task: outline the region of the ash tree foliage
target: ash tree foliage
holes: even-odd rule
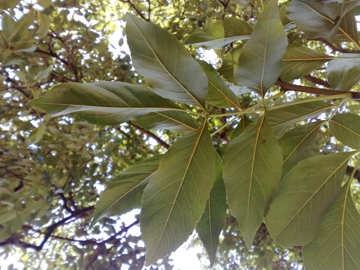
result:
[[[195,230],[200,238],[193,239],[193,245],[203,244],[209,259],[204,261],[204,253],[198,254],[203,264],[222,269],[247,268],[296,269],[304,265],[307,269],[360,269],[360,173],[359,162],[360,140],[360,46],[355,16],[360,13],[360,0],[231,1],[151,1],[22,1],[1,1],[1,102],[0,225],[0,244],[4,256],[15,251],[30,269],[43,265],[60,269],[119,269],[124,265],[138,270],[144,266],[172,268],[168,256],[185,242]],[[120,216],[138,207],[142,210],[131,225],[123,223]],[[109,38],[119,25],[122,30],[118,49]],[[130,232],[140,225],[141,237]],[[124,49],[125,40],[130,50],[130,55]],[[206,56],[211,49],[216,56]]]

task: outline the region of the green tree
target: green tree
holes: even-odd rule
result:
[[[74,0],[56,1],[45,0],[31,1],[0,1],[1,18],[0,55],[1,102],[0,195],[0,246],[3,257],[15,253],[28,269],[120,269],[124,267],[140,269],[147,265],[154,269],[172,267],[168,255],[184,243],[195,229],[199,237],[193,240],[193,245],[204,245],[209,260],[199,253],[205,267],[212,265],[220,269],[297,269],[304,265],[308,269],[360,269],[360,189],[359,184],[360,118],[359,114],[360,46],[355,16],[359,11],[360,1],[317,0],[267,1],[263,0],[245,1],[220,0],[160,1],[145,0],[99,1]],[[139,207],[141,211],[131,224],[124,224],[120,216]],[[138,225],[141,230],[141,237],[130,233]],[[215,52],[216,57],[207,57],[209,51]],[[110,40],[116,36],[119,47]]]

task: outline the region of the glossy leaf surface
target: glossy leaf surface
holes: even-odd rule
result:
[[[303,76],[320,67],[328,61],[330,61],[334,58],[318,51],[313,50],[306,47],[289,47],[283,57],[283,66],[282,71],[280,77],[283,81],[291,81],[297,78],[301,78]]]
[[[214,49],[221,48],[233,42],[240,40],[248,39],[251,34],[253,29],[247,22],[234,18],[225,18],[224,20],[216,22],[204,29],[194,33],[186,40],[185,45],[196,45],[201,46],[207,49]]]
[[[92,223],[92,226],[103,217],[108,216],[121,215],[133,209],[141,206],[141,199],[144,189],[159,166],[161,156],[156,156],[139,162],[122,172],[112,180],[101,194],[100,198],[96,205]]]
[[[215,172],[215,179],[214,184],[211,190],[209,199],[208,199],[206,207],[203,213],[199,222],[196,227],[196,230],[205,247],[210,259],[210,264],[213,265],[215,261],[216,257],[216,253],[219,243],[219,236],[225,224],[226,206],[227,208],[226,199],[226,192],[225,187],[222,176],[222,161],[219,155],[217,153],[215,156],[216,163]]]
[[[254,236],[262,221],[270,201],[280,182],[282,170],[282,152],[271,129],[262,117],[259,122],[248,125],[244,131],[239,136],[232,140],[226,149],[223,158],[223,172],[224,178],[230,210],[232,214],[237,220],[240,226],[240,230],[247,247],[250,248],[252,244]]]
[[[126,27],[127,37],[134,66],[139,73],[146,78],[154,92],[161,96],[178,102],[201,106],[204,106],[207,92],[207,79],[200,66],[179,41],[172,35],[165,30],[154,24],[142,20],[128,13],[126,17],[127,22]]]
[[[353,114],[345,113],[347,114],[340,114],[336,115],[329,121],[330,129],[333,134],[338,140],[354,149],[360,149],[360,116]]]
[[[284,178],[270,205],[270,208],[265,220],[266,225],[273,239],[280,245],[284,247],[301,246],[308,244],[314,237],[320,225],[322,216],[327,209],[334,201],[340,189],[348,161],[354,153],[345,152],[319,156],[304,160],[298,163]]]
[[[142,235],[147,248],[146,259],[148,265],[164,257],[171,252],[176,250],[191,234],[199,221],[204,210],[212,188],[215,178],[215,161],[214,152],[210,136],[205,123],[197,129],[186,134],[172,145],[171,147],[161,160],[159,168],[145,189],[142,199],[142,210],[140,218]]]
[[[143,128],[149,130],[154,129],[164,129],[181,132],[196,129],[199,125],[195,121],[189,114],[185,112],[171,111],[165,111],[161,112],[157,112],[148,114],[132,122],[138,125]]]
[[[334,89],[349,90],[359,83],[360,77],[360,56],[357,54],[343,54],[337,58],[333,59],[329,64],[327,68],[327,77],[329,82]]]
[[[334,203],[324,215],[319,229],[314,239],[307,245],[303,247],[305,265],[307,269],[356,269],[360,268],[360,257],[358,256],[360,253],[360,216],[351,197],[350,186],[351,180],[347,180],[350,181],[342,187]]]
[[[270,0],[267,4],[264,10],[259,17],[252,34],[250,38],[243,48],[240,55],[238,68],[235,71],[235,80],[239,83],[259,93],[264,96],[267,91],[274,83],[278,78],[282,69],[282,58],[288,44],[285,31],[280,20],[278,4],[276,0]]]
[[[53,116],[57,116],[72,113],[76,113],[82,118],[92,123],[105,124],[116,124],[135,119],[150,112],[163,111],[176,108],[175,104],[155,94],[146,88],[121,82],[98,82],[85,84],[68,82],[55,87],[44,96],[31,101],[31,105],[44,111]]]

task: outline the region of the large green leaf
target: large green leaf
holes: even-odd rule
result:
[[[351,181],[349,180],[341,189],[334,204],[329,208],[323,217],[320,227],[314,239],[307,245],[303,248],[304,260],[306,269],[360,269],[360,218],[359,213],[355,207],[350,192],[350,185]]]
[[[337,1],[324,1],[302,0],[292,0],[288,8],[288,17],[297,24],[301,31],[305,32],[311,39],[318,38],[334,39],[337,34],[345,37],[350,41],[358,43],[358,38],[354,31],[354,27],[355,19],[351,10],[360,4],[358,1],[344,1],[340,3]]]
[[[158,169],[161,156],[157,156],[155,157],[149,158],[139,162],[122,172],[117,176],[107,185],[106,189],[102,192],[99,200],[96,204],[92,224],[94,224],[102,218],[108,216],[121,215],[141,205],[141,199],[144,189],[155,172]]]
[[[266,92],[274,83],[278,78],[282,69],[282,58],[288,44],[286,35],[279,17],[279,9],[276,0],[270,0],[259,17],[253,32],[250,38],[243,48],[240,55],[238,68],[235,71],[234,77],[237,82],[259,93],[264,96]]]
[[[213,184],[215,179],[215,158],[211,138],[205,123],[197,129],[187,133],[170,147],[168,151],[161,160],[159,168],[145,189],[142,199],[142,209],[140,218],[142,235],[146,245],[146,262],[148,265],[162,258],[178,248],[182,243],[186,241],[193,231],[198,223],[205,208]]]
[[[301,161],[285,176],[271,203],[265,222],[272,238],[280,245],[284,247],[301,246],[308,244],[314,237],[320,225],[322,215],[334,201],[341,186],[348,160],[355,153],[351,152],[342,152],[333,154],[318,156]]]
[[[152,88],[158,95],[178,102],[201,106],[204,107],[207,90],[207,78],[202,69],[195,59],[191,56],[182,44],[172,35],[165,30],[154,24],[138,18],[128,13],[125,18],[127,22],[126,27],[127,38],[131,53],[133,64],[136,70],[147,79]]]
[[[295,79],[300,78],[314,70],[320,67],[325,63],[333,59],[333,57],[324,54],[318,51],[312,50],[306,47],[289,47],[283,57],[283,64],[282,71],[280,77],[283,81],[290,81]]]
[[[230,107],[237,108],[241,109],[240,104],[236,96],[233,91],[231,91],[224,81],[220,77],[217,73],[215,69],[209,64],[201,60],[200,64],[208,78],[208,85],[209,83],[208,93],[206,98],[206,102],[215,106],[225,108]]]
[[[336,115],[331,119],[329,123],[330,129],[333,134],[338,140],[354,149],[360,149],[360,116],[353,114],[348,113],[344,114],[340,114]]]
[[[196,45],[201,46],[207,49],[214,49],[221,48],[235,41],[241,40],[249,38],[251,34],[253,29],[247,22],[234,18],[225,18],[224,20],[215,22],[203,30],[198,31],[191,35],[185,42],[186,45]]]
[[[283,168],[283,175],[290,171],[298,162],[305,158],[309,149],[314,143],[318,133],[318,131],[323,122],[316,122],[296,127],[283,135],[279,140],[279,144],[282,149],[284,161]]]
[[[330,84],[334,89],[349,90],[359,83],[360,79],[360,54],[344,54],[329,62],[327,69],[327,77]]]
[[[204,213],[203,213],[199,222],[196,227],[196,230],[206,249],[210,259],[210,264],[213,265],[216,257],[216,252],[219,242],[219,236],[225,224],[226,208],[226,192],[225,187],[222,176],[222,161],[219,155],[216,153],[215,181],[210,193],[210,198],[208,199],[206,207]]]
[[[251,124],[237,137],[228,144],[223,157],[223,173],[228,199],[228,204],[232,214],[237,220],[239,224],[241,233],[247,247],[250,248],[252,244],[254,236],[262,221],[271,199],[277,188],[280,182],[283,158],[281,150],[271,129],[262,116],[259,122]]]
[[[334,107],[332,104],[321,101],[311,101],[309,98],[309,102],[305,103],[297,104],[272,110],[266,113],[266,117],[269,124],[272,128],[274,132],[277,136],[283,135],[284,131],[290,127],[296,122],[300,120],[319,116],[320,114],[325,112],[328,109]]]
[[[100,124],[116,124],[135,119],[148,113],[159,111],[167,111],[172,108],[176,110],[176,105],[168,100],[164,99],[152,92],[148,89],[143,87],[120,82],[107,82],[103,81],[99,82],[85,84],[68,82],[57,86],[52,89],[44,96],[31,101],[31,105],[43,110],[52,116],[56,116],[76,112],[82,118],[90,122]]]
[[[18,22],[16,22],[10,33],[11,34],[7,37],[9,41],[9,42],[14,43],[18,42],[24,39],[28,36],[29,32],[29,29],[30,25],[34,23],[35,16],[35,12],[32,8],[28,13],[21,18]]]
[[[161,112],[157,112],[148,114],[132,122],[138,125],[143,128],[148,130],[155,129],[164,129],[181,132],[196,129],[199,125],[195,121],[189,114],[185,112],[173,111],[165,111]]]

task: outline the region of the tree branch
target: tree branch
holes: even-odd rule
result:
[[[300,92],[311,93],[309,94],[328,95],[351,94],[351,99],[358,100],[360,100],[360,92],[347,91],[343,90],[322,89],[322,88],[311,87],[296,85],[284,82],[280,80],[277,80],[274,84],[278,86],[282,89],[286,91],[289,90]]]
[[[150,21],[150,15],[149,13],[149,18],[146,18],[136,7],[130,0],[121,0],[121,2],[126,3],[128,3],[135,12],[143,19],[147,21]]]
[[[307,75],[305,75],[304,78],[309,81],[315,84],[318,84],[328,88],[331,88],[330,84],[328,82],[315,77],[309,74]]]
[[[165,142],[157,136],[151,132],[146,130],[135,124],[131,122],[129,122],[132,126],[138,129],[141,133],[146,135],[150,137],[159,143],[159,144],[167,149],[171,146]]]

